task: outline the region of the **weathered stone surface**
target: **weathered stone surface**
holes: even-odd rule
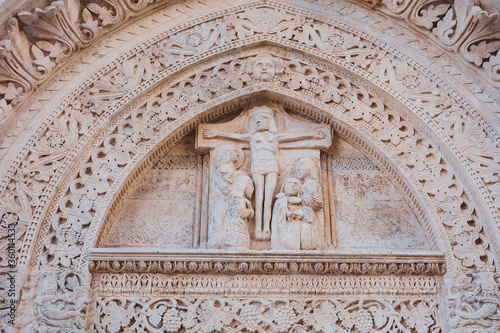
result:
[[[102,246],[152,246],[164,248],[187,248],[193,246],[193,226],[194,204],[193,200],[127,200],[121,213],[110,232],[109,236],[104,241]]]
[[[348,171],[342,171],[334,170],[335,176],[336,198],[338,202],[352,201],[356,202],[375,201],[404,202],[403,196],[401,194],[394,185],[390,182],[388,177],[383,172],[377,171],[359,171],[355,169]]]
[[[0,329],[9,332],[117,332],[122,331],[169,332],[253,331],[454,332],[498,332],[498,271],[500,210],[499,165],[499,31],[498,6],[491,1],[316,1],[292,0],[256,2],[92,0],[40,2],[7,5],[16,13],[0,33]],[[232,138],[208,138],[202,129],[250,136],[274,147],[267,154],[250,142],[241,144],[242,166],[229,160],[214,166],[216,145],[234,143]],[[254,105],[278,107],[286,115],[282,133],[297,139],[279,143],[268,118],[268,127],[251,133],[242,120],[255,127],[257,122],[245,113]],[[214,236],[208,217],[221,226],[215,250],[206,250]],[[212,195],[215,188],[223,192],[215,206]],[[262,205],[256,205],[256,196],[265,193]],[[261,185],[255,171],[266,175]]]
[[[339,248],[361,248],[365,249],[369,248],[384,249],[428,249],[429,246],[425,238],[425,235],[413,212],[409,209],[408,205],[396,202],[373,202],[368,201],[352,202],[343,201],[345,202],[338,202],[337,209],[337,218],[338,244]]]

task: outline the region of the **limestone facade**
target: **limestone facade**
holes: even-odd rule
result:
[[[0,16],[5,27],[0,38],[0,215],[1,221],[0,330],[11,332],[498,332],[500,328],[499,292],[500,158],[500,39],[499,6],[493,1],[376,0],[350,1],[184,1],[72,0],[49,2],[5,2]]]

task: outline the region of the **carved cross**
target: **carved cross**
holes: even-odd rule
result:
[[[264,241],[270,240],[270,226],[272,203],[278,181],[279,169],[278,152],[280,148],[296,149],[305,148],[327,149],[331,144],[331,132],[329,126],[320,124],[299,121],[292,118],[282,110],[263,105],[254,107],[243,113],[232,121],[219,124],[203,124],[199,126],[197,136],[197,148],[211,148],[229,142],[239,142],[242,148],[249,148],[251,155],[251,165],[250,172],[255,188],[255,236],[257,240]]]

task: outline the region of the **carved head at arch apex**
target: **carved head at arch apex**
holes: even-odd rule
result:
[[[276,58],[269,54],[265,53],[260,53],[256,57],[249,60],[247,68],[247,72],[251,73],[253,78],[257,81],[265,82],[269,82],[273,79],[275,74],[283,72],[283,60],[279,58]]]

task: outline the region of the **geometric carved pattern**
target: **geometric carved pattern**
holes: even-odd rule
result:
[[[179,274],[171,275],[127,273],[120,274],[104,273],[95,273],[93,278],[98,295],[109,296],[117,295],[141,297],[145,296],[166,297],[177,295],[194,296],[217,296],[256,297],[260,295],[275,297],[301,297],[306,296],[341,297],[368,297],[372,296],[389,297],[434,297],[440,288],[440,278],[433,276],[339,276],[334,275],[320,277],[303,275],[239,275],[225,276],[215,275]]]
[[[381,170],[377,166],[366,157],[354,157],[350,156],[348,157],[336,156],[332,158],[332,166],[334,170]]]
[[[154,169],[176,170],[183,169],[196,169],[198,160],[198,156],[165,156],[155,165]]]

